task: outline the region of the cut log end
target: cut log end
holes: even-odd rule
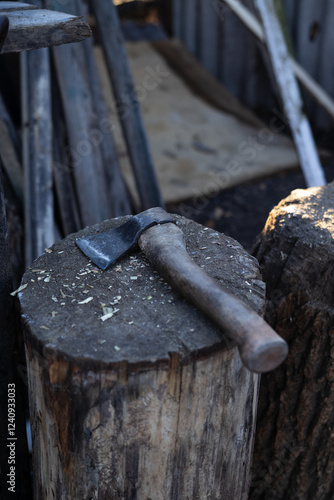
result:
[[[113,498],[220,498],[231,500],[247,498],[254,436],[257,397],[260,377],[243,366],[236,346],[210,321],[199,311],[182,299],[152,268],[140,251],[128,256],[112,268],[102,271],[93,266],[75,244],[75,238],[110,229],[125,222],[126,218],[118,218],[69,236],[38,259],[24,276],[26,288],[19,293],[25,324],[32,426],[34,477],[37,500],[48,498],[90,498],[98,495],[101,500]],[[261,313],[264,305],[264,288],[260,285],[258,264],[240,245],[225,236],[180,217],[176,218],[185,235],[188,250],[196,262],[232,292],[247,300],[253,309]]]

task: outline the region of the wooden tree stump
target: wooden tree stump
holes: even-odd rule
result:
[[[334,290],[334,183],[327,186],[294,191],[272,211],[257,244],[255,253],[261,265],[270,303],[265,317],[271,325],[289,344],[290,353],[286,362],[274,372],[264,375],[261,382],[251,499],[330,500],[334,498],[334,393],[333,389],[334,375],[334,317],[333,312]]]
[[[42,255],[25,274],[23,281],[24,288],[19,294],[25,330],[33,443],[35,499],[136,499],[149,500],[204,499],[245,500],[248,496],[250,468],[254,438],[259,376],[248,371],[242,364],[237,349],[216,326],[174,292],[152,268],[140,251],[125,258],[118,264],[105,271],[95,268],[76,246],[75,238],[116,227],[127,219],[123,217],[107,221],[69,236]],[[261,314],[264,310],[264,284],[260,279],[257,262],[233,239],[178,216],[177,223],[184,231],[189,252],[196,262],[225,286]]]

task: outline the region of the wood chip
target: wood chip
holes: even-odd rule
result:
[[[24,290],[28,285],[29,284],[25,284],[23,285],[22,285],[17,289],[9,294],[12,296],[15,296],[20,292]]]
[[[100,317],[101,321],[103,322],[109,319],[115,315],[113,314],[115,314],[120,310],[115,308],[114,310],[113,308],[113,311],[107,313]]]
[[[83,305],[81,304],[86,304],[93,300],[93,297],[88,297],[88,298],[82,301],[78,302],[78,304]]]

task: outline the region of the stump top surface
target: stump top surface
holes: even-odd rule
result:
[[[286,226],[291,226],[293,229],[293,234],[294,238],[301,237],[305,240],[309,239],[311,243],[326,244],[332,241],[332,236],[334,232],[334,184],[333,182],[323,186],[304,189],[297,189],[293,191],[273,209],[268,218],[265,230],[276,229],[276,230]],[[324,238],[326,233],[329,238]]]
[[[200,312],[179,296],[152,268],[142,253],[138,251],[122,259],[119,263],[104,271],[95,267],[74,243],[76,238],[107,230],[125,222],[127,216],[106,221],[69,236],[55,245],[33,263],[24,275],[22,284],[25,288],[18,292],[27,338],[38,349],[46,349],[72,359],[85,358],[94,362],[107,363],[119,363],[123,361],[136,365],[168,360],[170,353],[178,353],[182,359],[189,358],[193,355],[206,354],[212,350],[223,349],[228,345],[224,333]],[[184,232],[188,251],[193,259],[228,290],[243,300],[257,312],[262,313],[264,308],[264,285],[260,278],[258,263],[233,239],[182,217],[176,216],[177,222]]]

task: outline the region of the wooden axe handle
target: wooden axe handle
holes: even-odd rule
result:
[[[192,260],[186,250],[183,231],[174,224],[166,224],[152,226],[140,235],[139,246],[155,269],[165,278],[167,282],[185,298],[215,322],[238,346],[241,358],[246,367],[253,372],[266,372],[272,370],[284,361],[288,353],[287,343],[254,311],[240,300],[223,289],[217,280],[213,279]]]

